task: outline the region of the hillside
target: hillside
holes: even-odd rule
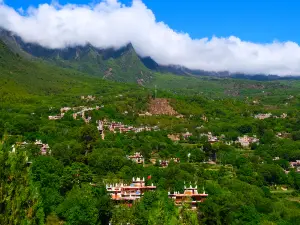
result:
[[[157,87],[157,88],[165,90],[172,93],[189,96],[192,95],[205,96],[211,98],[232,98],[245,99],[247,98],[260,100],[266,99],[278,101],[280,97],[286,98],[290,95],[297,95],[299,88],[299,81],[297,80],[256,81],[252,80],[235,79],[229,78],[222,78],[206,76],[178,76],[167,73],[155,73],[151,82],[147,86],[151,88]]]
[[[151,71],[146,68],[139,58],[131,44],[117,50],[113,49],[98,49],[88,44],[85,46],[79,46],[62,49],[48,49],[36,44],[26,43],[19,37],[7,31],[0,29],[0,37],[10,48],[14,52],[24,57],[33,59],[36,58],[45,60],[61,67],[73,69],[109,80],[124,82],[138,83],[142,85],[150,81],[152,77]]]
[[[10,51],[8,47],[2,42],[0,42],[0,55],[1,59],[0,64],[0,97],[2,101],[12,99],[15,101],[31,96],[40,95],[50,96],[56,94],[67,94],[71,92],[77,92],[79,89],[84,92],[91,88],[89,82],[92,78],[87,75],[74,71],[65,69],[61,69],[38,61],[28,61],[22,58],[18,55]]]
[[[267,83],[226,79],[187,77],[156,73],[148,86],[158,85],[157,92],[140,85],[108,81],[101,77],[79,72],[73,69],[57,67],[47,61],[21,57],[0,41],[0,224],[72,224],[83,225],[134,224],[139,225],[174,224],[182,225],[213,224],[299,224],[300,178],[295,168],[290,168],[290,163],[300,158],[300,143],[299,82],[273,82]],[[191,197],[191,189],[199,198],[194,201],[179,199],[183,192]],[[261,120],[255,117],[265,112],[269,118]],[[151,112],[143,117],[139,114],[147,111]],[[118,192],[117,196],[112,192],[113,188]]]

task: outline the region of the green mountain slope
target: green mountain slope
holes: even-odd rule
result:
[[[108,93],[112,95],[117,94],[115,95],[131,90],[129,91],[139,90],[138,86],[107,81],[99,77],[92,76],[88,74],[82,73],[72,69],[65,68],[61,68],[39,60],[28,60],[11,51],[4,43],[0,41],[0,103],[15,101],[13,102],[23,102],[27,99],[31,99],[35,97],[43,96],[51,98],[57,96],[74,96],[85,95],[93,93],[105,94]]]
[[[21,38],[13,35],[9,31],[0,30],[0,39],[4,41],[12,51],[26,58],[36,58],[45,60],[59,66],[66,68],[70,68],[109,80],[142,84],[150,82],[153,73],[147,68],[144,65],[135,51],[132,45],[130,44],[118,50],[112,49],[98,49],[90,45],[65,48],[66,49],[48,49],[36,44],[27,43],[23,42]]]
[[[28,95],[41,94],[48,95],[66,92],[79,87],[83,89],[85,85],[84,81],[88,76],[69,70],[62,69],[39,62],[33,62],[25,60],[18,55],[14,54],[3,42],[0,42],[0,87],[1,99],[8,97],[12,98],[23,97]]]

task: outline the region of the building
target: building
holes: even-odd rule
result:
[[[167,166],[168,168],[169,161],[167,160],[159,160],[159,163],[160,167],[166,168]]]
[[[48,144],[44,144],[41,140],[36,140],[34,144],[35,145],[39,147],[40,149],[41,156],[42,155],[52,154],[51,153],[51,152],[50,148]]]
[[[257,138],[255,137],[257,136],[251,137],[250,137],[246,135],[242,136],[244,137],[238,137],[238,140],[236,142],[240,144],[241,144],[242,147],[246,148],[250,147],[251,144],[255,143],[259,143],[259,139]]]
[[[135,153],[133,154],[135,155],[127,156],[128,160],[129,159],[138,164],[144,164],[144,159],[143,155],[139,152],[137,152]]]
[[[50,148],[48,144],[44,144],[41,140],[36,140],[33,144],[39,148],[40,150],[40,154],[43,155],[51,154],[51,152]],[[15,153],[17,148],[23,148],[30,144],[26,142],[16,142],[16,144],[12,145],[12,153]]]
[[[12,153],[15,153],[16,152],[16,148],[23,148],[27,146],[29,144],[26,142],[16,142],[16,143],[12,145]]]
[[[141,179],[141,178],[134,178],[133,177],[131,185],[127,185],[122,183],[112,184],[106,185],[106,189],[107,191],[111,196],[112,200],[119,202],[128,203],[129,207],[135,201],[140,199],[144,194],[144,193],[148,191],[152,191],[156,189],[156,188],[157,187],[152,184],[148,187],[145,183],[145,178]]]
[[[169,198],[173,199],[175,203],[176,206],[179,206],[185,203],[190,204],[191,208],[193,210],[197,208],[197,204],[198,204],[205,201],[208,196],[209,195],[205,193],[205,190],[203,190],[203,193],[199,194],[197,189],[197,185],[194,187],[193,188],[191,184],[190,187],[184,187],[184,193],[182,194],[179,192],[175,192],[172,194],[169,192],[168,194]]]
[[[291,136],[291,134],[286,132],[279,132],[276,134],[276,138],[277,137],[281,139],[286,138],[290,138]]]
[[[295,162],[290,162],[290,166],[291,168],[296,170],[296,172],[300,173],[300,160],[296,160]]]
[[[268,114],[259,114],[255,115],[255,118],[258,119],[263,120],[271,117],[273,115],[270,113],[266,113]]]
[[[102,140],[106,139],[105,138],[104,130],[104,126],[103,121],[100,120],[96,122],[98,124],[97,128],[99,132],[99,133],[101,136]]]
[[[180,135],[178,134],[168,134],[168,138],[173,141],[176,142],[180,141]]]
[[[89,95],[87,96],[81,96],[81,100],[86,100],[87,102],[92,101],[93,101],[97,98],[95,96]]]
[[[285,113],[284,112],[281,116],[282,120],[283,119],[287,118],[288,115]]]
[[[180,158],[171,158],[170,161],[173,161],[175,163],[180,163]]]
[[[172,158],[169,160],[159,160],[159,165],[164,168],[168,167],[169,163],[172,161],[175,163],[180,163],[180,159],[178,158]]]
[[[52,116],[48,116],[48,119],[51,120],[59,120],[63,118],[64,117],[64,113],[59,114],[61,115]]]
[[[179,119],[181,119],[185,117],[181,114],[180,114],[175,117]]]
[[[206,133],[208,134],[202,134],[200,135],[201,137],[206,136],[208,138],[208,142],[212,144],[215,143],[217,143],[219,140],[217,136],[215,136],[210,132]]]
[[[188,132],[184,133],[183,132],[182,136],[184,140],[185,140],[189,139],[192,135],[192,133]]]
[[[148,116],[152,116],[152,114],[148,112],[144,113],[139,114],[139,116],[143,117]]]
[[[71,110],[73,109],[69,107],[64,107],[60,109],[61,113],[66,113]]]
[[[201,119],[205,122],[208,122],[208,119],[204,114]]]
[[[48,144],[43,144],[41,148],[41,155],[47,155],[49,153],[50,155],[51,151],[50,148]]]

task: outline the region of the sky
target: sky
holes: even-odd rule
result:
[[[85,0],[62,0],[58,1],[38,0],[5,0],[0,7],[0,27],[10,30],[21,36],[25,41],[37,43],[50,48],[59,48],[90,43],[100,48],[114,47],[118,48],[131,42],[140,56],[150,56],[159,63],[164,65],[173,64],[185,66],[194,69],[221,71],[286,75],[300,75],[300,31],[297,27],[300,21],[300,16],[296,14],[300,6],[300,2],[293,0],[188,0],[181,1],[171,0],[113,0],[93,1]]]

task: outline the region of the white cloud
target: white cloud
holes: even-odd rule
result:
[[[185,66],[194,69],[200,69],[212,71],[222,71],[227,70],[233,72],[258,73],[286,75],[300,75],[300,46],[293,42],[259,44],[243,41],[237,37],[192,39],[188,34],[175,32],[164,23],[157,21],[152,11],[140,0],[134,0],[131,6],[126,6],[115,0],[107,0],[91,5],[61,5],[56,1],[52,5],[42,4],[35,8],[30,8],[22,14],[4,4],[0,1],[0,27],[10,30],[22,37],[24,41],[37,43],[50,48],[62,48],[66,46],[81,45],[88,43],[100,48],[114,47],[118,48],[131,42],[140,56],[150,56],[159,63],[164,65],[173,64]]]

